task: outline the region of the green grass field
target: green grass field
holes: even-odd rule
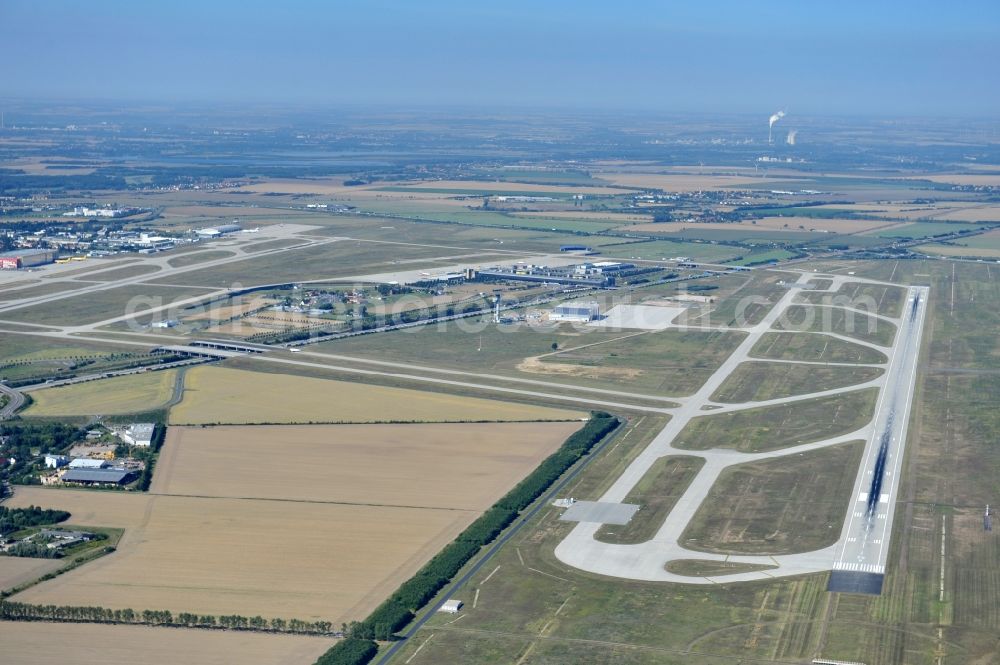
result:
[[[803,231],[765,231],[743,228],[734,224],[732,230],[722,229],[689,228],[672,233],[671,236],[691,240],[715,241],[720,242],[735,242],[751,245],[767,246],[773,243],[796,245],[829,238],[832,234]]]
[[[354,275],[415,269],[436,264],[434,259],[464,253],[450,248],[386,244],[344,240],[319,246],[292,250],[243,260],[163,278],[152,282],[228,288],[235,284],[246,286],[304,280],[343,277]]]
[[[763,270],[756,270],[751,272],[726,275],[717,280],[705,281],[704,284],[716,285],[720,288],[702,294],[717,298],[713,304],[690,309],[685,322],[691,325],[736,326],[753,325],[760,322],[789,288],[780,283],[788,278],[785,274]]]
[[[683,545],[696,550],[725,553],[778,554],[812,551],[832,544],[839,538],[864,445],[863,440],[800,454],[790,459],[781,458],[731,466],[724,470],[680,539]]]
[[[694,450],[705,450],[713,448],[732,448],[745,452],[759,452],[789,447],[821,440],[855,431],[869,422],[873,415],[878,389],[872,388],[787,404],[697,417],[689,422],[674,443],[675,447]]]
[[[574,193],[563,190],[543,191],[519,190],[514,187],[508,190],[500,190],[478,187],[476,181],[469,181],[468,187],[456,188],[434,188],[426,186],[413,187],[405,186],[388,186],[375,188],[374,191],[388,192],[423,193],[432,193],[463,196],[508,196],[545,197],[559,199],[570,199]]]
[[[61,292],[80,288],[88,283],[86,282],[77,283],[71,282],[63,282],[48,282],[30,286],[0,290],[0,302],[5,302],[48,295]]]
[[[139,264],[106,271],[98,272],[88,276],[89,280],[104,282],[108,282],[137,277],[144,275],[150,275],[160,271],[160,266],[149,264]]]
[[[175,257],[168,260],[168,264],[172,267],[184,267],[201,263],[230,257],[235,256],[235,252],[224,250],[208,250],[187,254],[183,254]]]
[[[177,370],[163,370],[85,382],[73,385],[45,388],[31,393],[33,402],[22,414],[27,417],[44,416],[87,416],[123,414],[152,411],[166,405],[173,395]]]
[[[147,284],[135,284],[126,286],[107,289],[4,312],[1,317],[14,321],[46,325],[77,325],[91,323],[124,315],[130,312],[137,312],[154,307],[165,305],[188,298],[209,293],[209,289],[193,287],[176,287]]]
[[[740,341],[742,333],[733,332],[669,330],[640,334],[566,325],[542,327],[495,325],[485,319],[435,325],[321,343],[312,348],[321,352],[539,380],[662,395],[686,395],[697,389]],[[558,344],[558,351],[553,354],[552,344]]]
[[[813,332],[838,334],[887,347],[891,346],[897,327],[891,323],[838,307],[821,307],[794,305],[789,306],[773,326],[776,330]]]
[[[612,245],[601,248],[602,256],[627,260],[632,259],[661,260],[679,257],[686,257],[696,261],[715,262],[722,262],[744,254],[747,250],[737,247],[694,242],[677,242],[669,240],[653,240],[653,241]]]
[[[617,224],[609,220],[596,221],[583,219],[544,218],[541,214],[538,218],[516,216],[490,210],[460,209],[450,206],[417,201],[397,200],[376,201],[365,200],[355,202],[359,209],[369,213],[392,215],[410,219],[434,221],[465,225],[533,229],[545,231],[563,231],[593,233],[604,231]]]
[[[983,227],[975,224],[962,222],[914,222],[903,225],[878,231],[872,234],[883,238],[917,238],[930,237],[943,234],[957,233],[965,229],[976,230]]]
[[[877,378],[885,372],[882,368],[829,365],[825,366],[751,361],[742,363],[731,373],[712,397],[716,401],[734,403],[769,400],[827,390],[863,383]]]
[[[880,364],[888,362],[887,356],[876,349],[818,333],[814,334],[769,332],[764,334],[750,352],[751,357],[774,360],[795,360],[834,363]]]
[[[902,312],[907,290],[899,287],[867,284],[855,282],[846,282],[836,293],[825,293],[804,291],[797,295],[796,301],[811,304],[833,305],[857,309],[869,313],[892,317],[899,317]]]

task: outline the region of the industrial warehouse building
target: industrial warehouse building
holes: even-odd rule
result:
[[[45,249],[23,249],[0,253],[0,269],[9,270],[13,270],[51,263],[55,260],[56,254],[55,250]]]
[[[120,438],[127,444],[140,447],[149,447],[151,443],[152,438],[155,427],[155,423],[134,423],[127,428],[120,434]]]
[[[101,469],[109,466],[108,461],[88,458],[74,458],[68,465],[70,469]]]
[[[134,480],[137,475],[135,471],[119,469],[71,469],[62,475],[61,480],[65,483],[77,483],[85,485],[116,485],[120,486],[125,485]]]
[[[600,318],[600,311],[599,304],[595,302],[581,302],[579,303],[566,303],[556,306],[551,312],[548,320],[555,321],[582,322],[590,322]]]

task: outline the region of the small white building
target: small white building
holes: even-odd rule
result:
[[[70,463],[70,458],[64,455],[45,455],[44,461],[46,468],[57,469]]]
[[[105,460],[86,458],[76,458],[68,463],[69,469],[102,469],[109,466],[109,462]]]
[[[441,607],[438,611],[452,614],[456,614],[460,611],[464,604],[463,601],[455,599],[448,599]]]
[[[130,425],[121,433],[120,438],[127,444],[140,447],[150,447],[151,441],[155,427],[155,423],[134,423]]]

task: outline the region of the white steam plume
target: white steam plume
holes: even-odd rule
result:
[[[772,129],[774,124],[783,117],[785,116],[785,111],[779,111],[770,116],[769,121],[769,130],[768,143],[771,144],[772,142]]]
[[[785,142],[789,145],[795,145],[796,142],[797,130],[791,130],[788,134]]]

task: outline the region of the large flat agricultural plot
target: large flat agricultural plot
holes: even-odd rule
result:
[[[184,630],[138,626],[29,622],[0,622],[0,641],[5,661],[13,665],[132,665],[140,661],[144,665],[229,665],[233,663],[244,665],[300,665],[311,662],[332,645],[331,639],[311,636],[272,635],[243,632],[196,630]]]
[[[580,425],[576,422],[551,423],[460,423],[446,424],[219,427],[206,428],[170,427],[152,491],[159,494],[205,494],[222,497],[252,497],[293,500],[405,505],[481,511],[538,464]],[[236,459],[239,473],[232,473]]]
[[[178,370],[162,370],[142,373],[38,390],[31,393],[33,403],[23,414],[27,416],[71,416],[123,414],[148,411],[162,407],[169,401],[173,393]]]
[[[479,514],[471,511],[265,500],[159,496],[136,497],[144,502],[132,527],[113,520],[109,504],[130,497],[121,493],[31,489],[18,492],[9,505],[43,504],[53,508],[94,513],[97,526],[115,526],[127,529],[115,553],[15,595],[16,600],[39,604],[96,605],[110,608],[167,609],[175,613],[260,615],[269,618],[341,621],[360,619]]]
[[[580,412],[413,390],[297,376],[202,366],[193,368],[186,374],[183,400],[171,412],[171,422],[181,424],[224,423],[228,424],[263,423],[359,422],[563,420],[584,417]]]
[[[0,556],[0,592],[34,580],[61,567],[65,562],[55,559],[43,559],[23,557]],[[6,624],[0,621],[0,627]]]
[[[72,511],[75,521],[126,529],[115,553],[16,595],[18,601],[223,614],[343,621],[361,618],[580,426],[578,422],[474,425],[407,425],[185,429],[170,435],[150,495],[19,487],[11,506],[40,505]]]

